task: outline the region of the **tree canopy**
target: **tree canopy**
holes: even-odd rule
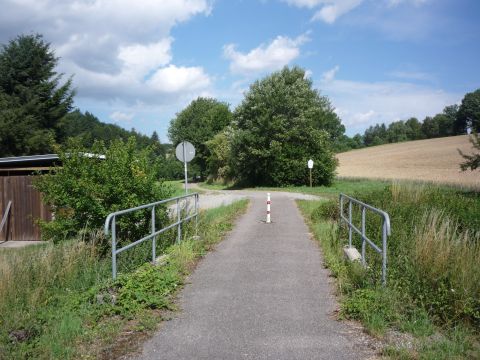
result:
[[[465,95],[460,106],[458,110],[458,114],[456,124],[457,129],[463,133],[467,133],[467,128],[469,128],[476,132],[480,132],[480,88],[475,91]]]
[[[282,70],[274,73],[252,84],[243,101],[236,109],[234,115],[236,130],[232,140],[232,170],[239,181],[253,185],[265,185],[278,186],[294,184],[306,184],[308,177],[306,164],[309,157],[315,161],[313,176],[315,185],[328,184],[332,181],[336,164],[332,150],[332,139],[342,134],[342,126],[327,98],[320,96],[317,90],[313,89],[311,80],[306,78],[304,70],[297,67],[290,68],[286,67]]]
[[[208,172],[207,165],[207,160],[210,154],[206,142],[210,140],[232,122],[232,114],[228,105],[215,99],[199,97],[192,102],[172,119],[168,131],[168,135],[174,146],[183,141],[188,141],[192,143],[196,150],[196,155],[193,161],[193,165],[197,165],[202,176],[206,176]]]
[[[61,85],[62,74],[58,74],[55,70],[58,60],[51,49],[49,44],[44,41],[41,35],[21,35],[1,47],[0,52],[0,152],[2,156],[13,155],[23,155],[50,152],[57,136],[59,120],[71,110],[74,92],[71,87],[71,78]]]

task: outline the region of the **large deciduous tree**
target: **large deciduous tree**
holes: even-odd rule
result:
[[[200,97],[193,101],[173,119],[171,121],[168,133],[170,139],[175,146],[182,141],[188,141],[192,143],[196,149],[196,156],[192,163],[198,166],[202,176],[206,177],[208,172],[207,165],[207,160],[210,154],[206,142],[210,140],[232,122],[232,114],[227,104],[211,98],[204,98]]]
[[[467,129],[470,128],[476,132],[480,132],[480,89],[477,89],[476,91],[466,94],[463,99],[458,111],[455,124],[456,133],[461,134],[467,133]]]
[[[297,67],[286,68],[252,84],[243,101],[235,110],[234,117],[237,128],[232,140],[232,170],[240,182],[252,185],[263,185],[280,186],[294,184],[306,184],[308,178],[307,159],[314,159],[313,178],[316,185],[331,183],[336,165],[332,149],[332,140],[342,132],[342,126],[327,98],[320,95],[318,91],[312,88],[312,83],[305,75],[305,71]]]
[[[55,70],[58,61],[48,43],[43,40],[41,35],[21,35],[1,47],[0,52],[0,155],[22,155],[49,152],[57,136],[56,129],[59,120],[71,110],[74,92],[71,88],[71,78],[61,85],[62,74],[58,74]]]

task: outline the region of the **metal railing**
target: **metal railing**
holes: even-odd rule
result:
[[[8,223],[12,201],[9,201],[0,224],[0,234],[2,230],[6,223]],[[7,227],[7,231],[5,235],[5,241],[9,240],[8,239],[8,224]]]
[[[127,250],[148,240],[152,239],[152,262],[155,262],[156,256],[156,237],[167,230],[177,227],[177,242],[181,242],[182,231],[181,227],[183,223],[195,217],[195,234],[198,234],[199,195],[199,194],[196,193],[171,198],[148,204],[111,213],[107,217],[105,222],[104,231],[107,237],[111,230],[112,246],[112,276],[115,280],[117,276],[117,255]],[[151,233],[148,235],[121,248],[117,249],[116,218],[119,216],[141,210],[150,209],[151,207]],[[155,208],[160,205],[166,204],[174,201],[176,205],[176,222],[157,230],[155,220]],[[194,213],[189,215],[188,212],[188,198],[194,198]],[[186,207],[184,212],[186,216],[182,219],[182,209],[179,202],[184,198]]]
[[[391,235],[390,222],[389,214],[384,211],[376,208],[351,197],[341,193],[339,197],[340,209],[340,226],[343,220],[347,225],[349,234],[349,247],[352,247],[352,230],[361,236],[362,245],[361,250],[361,259],[363,266],[366,266],[366,244],[368,243],[376,252],[381,254],[382,258],[382,284],[386,286],[387,264],[387,237]],[[381,216],[383,220],[382,225],[382,246],[380,247],[376,245],[373,241],[366,236],[366,211],[369,210]],[[361,210],[361,229],[358,229],[352,222],[352,204],[357,204]],[[344,200],[348,201],[348,220],[345,216],[344,209]]]

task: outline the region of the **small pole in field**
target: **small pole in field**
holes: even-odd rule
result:
[[[311,160],[308,160],[307,164],[309,169],[310,181],[310,188],[312,188],[312,172],[313,164],[313,160],[309,159]]]
[[[267,193],[267,214],[266,223],[271,223],[270,207],[271,203],[270,197],[270,193]]]

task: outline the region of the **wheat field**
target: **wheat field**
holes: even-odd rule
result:
[[[456,149],[468,154],[472,153],[473,149],[468,135],[458,136],[414,141],[376,146],[337,154],[339,165],[337,172],[338,177],[410,180],[460,185],[466,187],[480,189],[480,170],[462,172],[458,166],[463,160]]]

